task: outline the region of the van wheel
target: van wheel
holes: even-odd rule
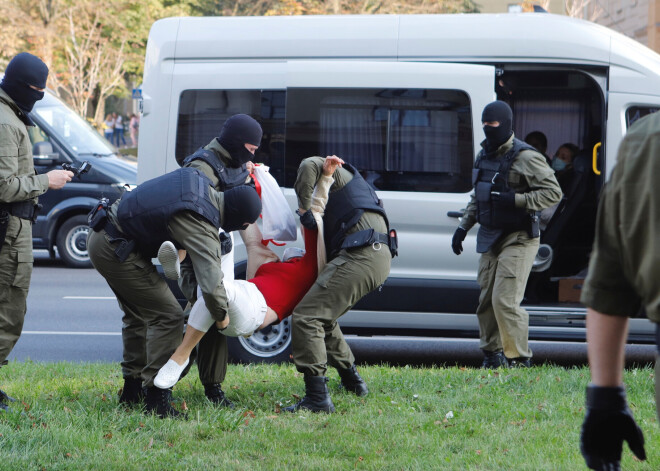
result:
[[[283,319],[279,324],[269,326],[255,333],[247,339],[243,337],[232,338],[228,338],[228,345],[229,355],[232,360],[239,363],[283,363],[291,361],[291,328],[290,319]]]
[[[86,215],[77,215],[70,218],[63,223],[60,228],[56,238],[56,243],[59,255],[66,265],[73,268],[91,268],[92,264],[87,251],[87,237],[89,233],[89,228]]]

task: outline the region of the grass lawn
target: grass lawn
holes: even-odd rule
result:
[[[162,420],[117,405],[117,392],[122,383],[119,364],[46,364],[13,362],[0,370],[1,388],[17,399],[9,413],[0,413],[0,469],[40,470],[79,469],[155,470],[184,469],[265,470],[467,470],[586,470],[578,448],[579,429],[583,418],[584,388],[588,380],[587,368],[567,369],[549,366],[492,372],[467,368],[416,368],[367,365],[359,369],[372,391],[365,399],[340,391],[336,371],[330,371],[330,387],[337,414],[285,413],[278,410],[296,400],[293,394],[303,395],[303,379],[291,365],[230,366],[223,388],[238,407],[232,411],[213,407],[205,398],[195,367],[174,389],[177,409],[187,408],[188,420]],[[655,412],[652,369],[644,368],[626,371],[630,406],[646,437],[648,462],[635,461],[626,445],[622,465],[625,470],[660,470],[660,433]]]

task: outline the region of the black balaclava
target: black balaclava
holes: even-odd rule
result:
[[[260,146],[262,135],[262,129],[258,122],[251,117],[245,114],[238,114],[230,117],[224,124],[217,139],[224,149],[228,151],[236,167],[239,167],[254,158],[254,155],[245,148],[245,143]]]
[[[36,102],[44,97],[44,92],[35,90],[29,86],[31,85],[41,89],[45,88],[49,70],[45,63],[37,57],[27,52],[23,52],[18,54],[10,61],[5,70],[5,74],[0,86],[26,115],[30,112]],[[32,124],[31,120],[26,116],[26,119]]]
[[[487,142],[487,150],[491,152],[496,150],[508,140],[512,134],[512,111],[508,104],[502,101],[494,101],[485,107],[482,114],[482,123],[487,122],[497,121],[501,124],[497,127],[485,125],[483,127]]]
[[[222,228],[227,232],[242,229],[248,224],[254,223],[261,213],[262,209],[261,200],[256,191],[253,187],[245,185],[240,185],[224,192],[224,216],[222,222]]]

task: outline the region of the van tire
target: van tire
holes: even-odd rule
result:
[[[61,226],[57,234],[56,241],[59,256],[69,268],[91,268],[92,264],[87,251],[87,236],[89,233],[89,228],[86,215],[76,215],[66,220]]]
[[[290,362],[292,358],[291,337],[291,323],[288,317],[278,324],[269,326],[261,331],[257,331],[250,337],[246,339],[242,337],[228,337],[228,343],[229,357],[233,362],[245,364],[256,363],[286,363]]]

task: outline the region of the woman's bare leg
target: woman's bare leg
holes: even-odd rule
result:
[[[186,329],[182,343],[181,343],[170,358],[178,364],[182,366],[189,357],[192,351],[206,333],[188,325]]]
[[[260,330],[273,323],[277,321],[278,320],[278,316],[276,312],[269,307],[268,307],[266,315],[263,322],[256,330]]]

